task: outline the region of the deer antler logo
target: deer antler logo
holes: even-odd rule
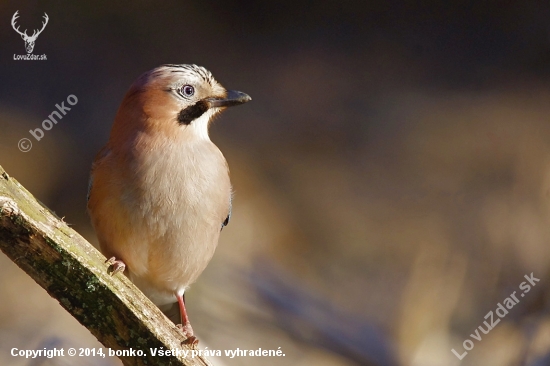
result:
[[[46,13],[44,13],[44,17],[45,21],[42,24],[42,29],[38,30],[34,30],[32,36],[27,36],[26,30],[23,32],[19,31],[19,26],[16,27],[16,19],[19,17],[18,10],[13,15],[11,23],[14,30],[19,34],[20,34],[25,43],[25,47],[28,54],[32,53],[34,48],[35,42],[37,38],[45,28],[47,24],[49,19]]]

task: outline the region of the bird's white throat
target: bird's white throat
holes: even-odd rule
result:
[[[188,125],[184,128],[190,133],[191,133],[199,139],[204,140],[210,141],[208,130],[210,121],[214,116],[217,112],[216,109],[209,109],[202,115],[198,118],[194,120]]]

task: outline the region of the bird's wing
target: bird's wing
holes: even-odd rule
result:
[[[93,175],[95,167],[105,158],[110,154],[110,150],[108,146],[104,146],[98,153],[96,156],[92,165],[91,171],[88,184],[87,197],[87,201],[91,200],[90,199],[91,192],[93,185]]]
[[[91,190],[93,185],[93,175],[90,174],[89,180],[88,181],[87,198],[87,202],[89,201],[90,197]]]
[[[223,227],[227,226],[231,218],[232,210],[232,200],[233,196],[231,193],[230,197],[229,206],[229,210],[228,214],[226,218],[223,222],[221,228],[222,230],[223,228]]]

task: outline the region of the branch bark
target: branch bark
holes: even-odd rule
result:
[[[104,256],[75,231],[37,200],[20,184],[6,173],[0,165],[0,249],[53,297],[106,347],[116,350],[132,350],[137,354],[120,357],[124,365],[184,365],[188,366],[209,365],[208,361],[202,357],[193,356],[191,347],[181,344],[184,335],[122,274],[112,276],[108,274]],[[152,350],[179,350],[180,355],[154,356]]]

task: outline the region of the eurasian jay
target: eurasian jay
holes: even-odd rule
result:
[[[210,139],[208,132],[209,125],[215,116],[227,107],[242,104],[252,100],[247,94],[223,88],[205,68],[194,65],[170,65],[161,66],[145,73],[135,81],[126,94],[115,117],[108,143],[98,154],[93,162],[88,195],[88,208],[99,242],[100,250],[107,258],[113,273],[123,271],[141,291],[161,309],[167,309],[177,302],[181,316],[181,327],[188,343],[196,344],[196,340],[185,309],[184,293],[203,271],[213,256],[222,228],[230,221],[232,192],[227,162],[222,153]]]

